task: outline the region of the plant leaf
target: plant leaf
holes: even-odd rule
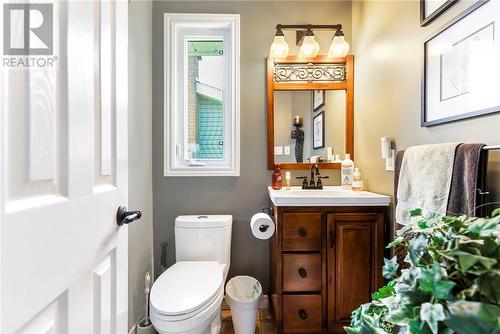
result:
[[[376,292],[372,293],[372,299],[376,301],[380,300],[381,299],[389,297],[395,294],[394,285],[395,284],[391,281],[385,286],[379,289]]]
[[[497,209],[494,209],[492,213],[492,217],[497,217],[495,216],[500,215],[500,208],[495,208]]]
[[[399,266],[397,262],[397,256],[395,256],[389,260],[385,258],[384,259],[384,263],[382,271],[383,275],[383,277],[387,279],[391,279],[395,276],[396,276]]]
[[[453,303],[449,303],[447,306],[449,313],[448,318],[444,321],[447,326],[459,334],[500,334],[499,320],[500,318],[500,307],[490,304],[466,301],[458,301]]]
[[[490,270],[498,261],[493,258],[491,258],[473,254],[460,250],[454,250],[446,253],[448,254],[457,257],[458,259],[460,270],[465,273],[473,266],[479,263],[484,267]]]
[[[418,208],[410,211],[409,212],[410,217],[413,217],[422,216],[422,209]]]
[[[447,299],[451,290],[455,285],[455,283],[447,280],[443,280],[443,276],[441,267],[437,264],[435,264],[429,268],[422,268],[421,274],[418,280],[419,286],[422,291],[432,293],[436,298],[441,299]]]
[[[417,237],[410,240],[408,248],[408,253],[406,258],[405,259],[412,265],[418,265],[419,262],[421,258],[424,254],[427,248],[427,238],[423,235],[421,234],[417,236]]]
[[[493,274],[486,274],[481,276],[477,279],[480,294],[489,302],[496,304],[500,304],[500,276]]]
[[[425,303],[421,305],[420,316],[421,320],[426,322],[431,330],[433,334],[438,334],[438,322],[446,319],[443,309],[443,306],[440,304]]]

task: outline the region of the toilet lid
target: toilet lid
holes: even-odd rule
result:
[[[159,313],[166,315],[177,315],[190,313],[202,307],[214,299],[223,284],[223,268],[218,262],[204,261],[188,261],[184,262],[178,262],[166,270],[154,283],[150,294],[151,304]]]

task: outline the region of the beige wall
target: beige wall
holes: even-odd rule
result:
[[[128,315],[129,329],[133,326],[140,316],[144,316],[146,302],[144,292],[144,278],[146,271],[153,272],[153,240],[152,232],[153,228],[152,191],[152,79],[152,63],[151,1],[139,0],[132,0],[129,6],[129,104],[128,112],[129,182],[129,196],[128,207],[133,210],[138,209],[142,211],[142,219],[128,226],[129,240],[129,272],[129,298]]]
[[[471,1],[460,1],[427,27],[419,27],[419,1],[355,1],[353,5],[353,52],[356,58],[355,83],[355,141],[356,165],[362,168],[363,175],[370,190],[388,194],[393,194],[393,172],[385,172],[385,164],[380,155],[380,136],[390,136],[395,140],[397,149],[404,149],[412,145],[446,142],[483,142],[489,144],[500,144],[500,113],[492,115],[430,127],[420,127],[420,111],[421,65],[424,40],[468,6]],[[489,178],[491,191],[495,193],[492,198],[498,200],[500,162],[499,153],[492,153]]]

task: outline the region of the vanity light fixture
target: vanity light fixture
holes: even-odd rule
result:
[[[299,57],[303,58],[316,57],[319,52],[320,46],[319,48],[319,43],[315,40],[313,31],[309,28],[306,32],[299,50]]]
[[[273,43],[270,48],[269,58],[285,58],[288,56],[289,48],[284,36],[283,30],[295,30],[297,34],[297,46],[300,45],[299,54],[299,58],[309,58],[317,56],[320,50],[319,44],[315,39],[313,30],[328,30],[335,31],[329,50],[328,55],[329,58],[345,57],[349,49],[349,45],[345,40],[341,24],[329,25],[313,25],[309,24],[299,25],[288,25],[278,24],[276,27],[276,31]]]
[[[328,57],[344,57],[346,56],[349,49],[349,45],[345,40],[343,31],[339,29],[340,30],[337,30],[334,36],[328,52]]]
[[[278,27],[275,35],[274,40],[270,48],[270,57],[273,58],[286,58],[288,54],[289,50],[289,46],[284,37],[284,35],[283,31],[279,28]]]

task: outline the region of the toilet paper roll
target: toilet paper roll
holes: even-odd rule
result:
[[[269,239],[274,233],[275,229],[275,225],[269,215],[265,213],[255,213],[251,219],[250,226],[253,235],[257,238],[262,240]]]

